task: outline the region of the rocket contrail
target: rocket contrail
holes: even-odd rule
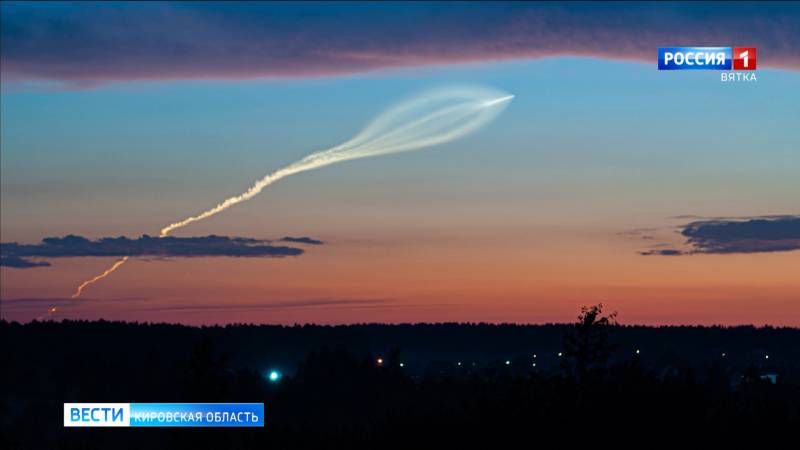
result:
[[[497,116],[515,96],[503,92],[483,87],[462,87],[430,91],[392,107],[379,115],[358,134],[347,142],[309,155],[298,161],[264,176],[243,193],[226,199],[210,209],[162,228],[159,237],[165,237],[175,230],[215,215],[237,204],[251,199],[272,183],[291,175],[344,161],[426,148],[458,139],[479,129]],[[127,261],[127,255],[104,272],[79,286],[72,298],[77,298],[85,287],[107,276]]]
[[[75,293],[70,298],[78,298],[81,294],[84,288],[90,285],[111,274],[126,262],[129,258],[129,256],[124,256],[119,260],[114,263],[109,269],[91,279],[84,282],[77,288]],[[54,313],[56,309],[54,306],[50,311]]]
[[[343,161],[419,149],[455,140],[478,129],[500,113],[513,96],[486,89],[471,88],[467,89],[449,89],[426,94],[401,104],[381,114],[359,134],[343,144],[311,154],[292,164],[267,175],[258,181],[244,193],[224,200],[214,207],[199,214],[171,224],[161,230],[160,237],[166,236],[174,230],[215,215],[237,204],[251,199],[272,183],[291,175]]]

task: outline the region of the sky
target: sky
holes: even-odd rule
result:
[[[165,321],[192,324],[228,323],[495,322],[538,323],[571,321],[583,306],[601,302],[627,324],[762,324],[800,326],[800,152],[799,4],[485,4],[278,4],[35,4],[2,3],[2,92],[0,96],[0,227],[4,249],[0,291],[3,319],[25,321],[47,316],[48,307],[59,307],[53,318]],[[516,96],[499,118],[466,138],[420,151],[346,162],[280,180],[250,201],[173,233],[176,238],[218,236],[250,238],[265,246],[298,249],[244,255],[226,240],[173,240],[179,250],[136,239],[244,191],[258,178],[306,155],[347,140],[386,107],[424,90],[457,85],[489,86]],[[680,45],[757,46],[757,82],[722,82],[716,71],[658,72],[656,47]],[[137,252],[120,270],[70,300],[77,285],[105,270],[124,253]],[[104,243],[40,241],[69,234],[94,239],[128,236],[123,251]]]

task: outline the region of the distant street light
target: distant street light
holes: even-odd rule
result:
[[[280,372],[276,371],[277,370],[272,370],[268,375],[268,379],[272,382],[277,382],[280,380],[281,376]]]
[[[378,357],[376,361],[377,365],[383,365],[384,361],[385,360],[381,357]]]

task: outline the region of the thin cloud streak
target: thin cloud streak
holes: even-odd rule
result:
[[[243,312],[256,313],[262,311],[329,310],[351,309],[422,308],[453,306],[448,303],[411,303],[388,298],[318,298],[287,300],[275,300],[206,304],[151,298],[126,297],[117,298],[32,298],[21,298],[1,299],[4,318],[13,317],[21,317],[44,319],[40,314],[45,307],[60,310],[68,306],[71,314],[83,315],[88,312],[104,315],[113,315],[121,311],[128,313],[162,313],[172,316],[176,314],[198,314],[219,312],[232,313]]]

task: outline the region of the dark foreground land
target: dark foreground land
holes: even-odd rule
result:
[[[530,326],[470,324],[311,326],[284,327],[262,326],[193,327],[109,322],[37,322],[26,324],[0,322],[2,349],[2,402],[0,406],[0,448],[148,449],[173,448],[469,448],[532,447],[555,439],[568,446],[583,441],[651,444],[684,436],[718,443],[746,435],[769,439],[800,428],[800,329],[737,327],[730,328],[617,326],[603,321],[599,311],[586,310],[576,324]],[[63,402],[264,402],[266,426],[259,429],[64,429],[61,422]],[[280,371],[281,378],[272,382],[268,374]]]

